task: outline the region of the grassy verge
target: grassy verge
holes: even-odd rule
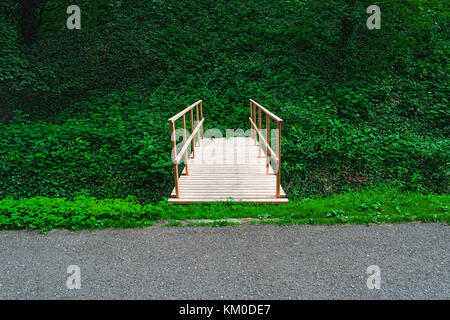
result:
[[[167,205],[168,210],[163,210],[162,219],[184,220],[189,219],[215,219],[238,218],[278,219],[276,223],[285,224],[330,224],[349,223],[353,224],[370,223],[422,221],[427,222],[443,222],[448,223],[450,218],[449,207],[450,199],[449,195],[437,195],[433,194],[427,195],[409,192],[401,192],[395,189],[381,188],[330,196],[322,199],[307,199],[293,202],[283,205],[257,205],[238,203],[218,203],[183,206],[175,209]]]
[[[193,220],[212,219],[213,223],[197,223],[193,222],[187,225],[208,226],[231,225],[223,219],[238,218],[254,218],[259,223],[300,224],[322,224],[326,225],[347,223],[354,224],[387,223],[416,221],[449,223],[450,217],[448,205],[450,202],[449,195],[424,195],[416,193],[405,193],[394,189],[378,188],[362,191],[335,195],[321,199],[306,199],[283,205],[256,205],[232,202],[201,204],[182,206],[165,203],[140,205],[135,198],[98,200],[94,198],[81,197],[71,201],[61,198],[36,198],[16,200],[8,199],[0,200],[0,229],[38,229],[46,231],[56,228],[61,229],[98,229],[110,227],[140,227],[151,226],[157,220],[169,221],[165,226],[180,226],[179,220]]]

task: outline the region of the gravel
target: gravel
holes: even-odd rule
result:
[[[246,225],[234,227],[154,227],[142,229],[111,229],[95,231],[52,231],[46,236],[33,231],[0,231],[0,299],[446,299],[450,298],[449,256],[450,233],[447,225],[411,223],[407,224],[360,226],[302,226]],[[81,289],[68,290],[66,286],[68,265],[78,265],[81,271]],[[368,290],[366,269],[371,265],[379,265],[381,272],[381,289]]]

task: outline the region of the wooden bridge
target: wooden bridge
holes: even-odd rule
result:
[[[172,203],[185,204],[216,201],[237,201],[259,203],[287,203],[288,200],[281,186],[281,176],[280,172],[281,164],[281,125],[283,120],[250,98],[250,131],[247,135],[228,138],[216,137],[204,139],[204,122],[202,100],[196,102],[168,120],[171,129],[172,155],[175,187],[168,201]],[[272,140],[276,140],[276,152],[270,147],[270,120],[274,120],[276,124]],[[189,111],[190,120],[190,135],[187,137],[186,115]],[[182,129],[175,130],[175,121],[182,117]],[[180,151],[177,152],[177,134],[183,137]],[[265,128],[261,128],[261,113],[265,113]],[[186,164],[179,177],[179,167],[182,163]]]

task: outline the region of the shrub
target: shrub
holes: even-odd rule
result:
[[[7,198],[0,201],[0,228],[7,229],[17,229],[26,228],[31,229],[50,230],[56,228],[79,229],[94,229],[110,227],[144,226],[151,224],[151,221],[160,219],[162,214],[162,208],[155,205],[140,205],[135,198],[98,200],[92,197],[86,197],[80,196],[71,201],[64,198],[50,198],[40,197],[27,199],[15,200]]]

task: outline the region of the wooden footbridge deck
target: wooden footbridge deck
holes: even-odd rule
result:
[[[247,135],[228,138],[204,138],[203,126],[204,122],[202,100],[198,101],[168,120],[171,128],[172,156],[175,186],[168,201],[172,203],[184,204],[217,201],[237,201],[259,203],[287,203],[288,201],[280,183],[281,145],[280,140],[282,119],[272,113],[250,98],[250,129]],[[186,115],[189,111],[190,118],[190,135],[187,137]],[[175,121],[182,117],[182,129],[175,130]],[[176,144],[178,135],[183,137],[179,152]],[[270,123],[271,119],[276,121],[276,130],[270,131]],[[265,128],[261,129],[261,118],[263,112],[265,116]],[[179,167],[182,163],[186,164],[179,177]],[[276,151],[270,146],[271,135],[273,140]],[[196,113],[194,118],[194,108]]]

